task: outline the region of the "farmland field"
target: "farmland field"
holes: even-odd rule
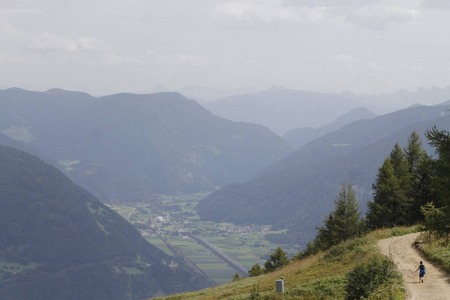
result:
[[[110,207],[138,228],[145,239],[171,256],[176,255],[174,251],[180,253],[187,258],[219,285],[231,281],[236,271],[224,261],[211,252],[211,250],[198,243],[190,237],[194,234],[200,236],[230,258],[248,270],[255,264],[263,264],[277,247],[281,247],[285,252],[292,256],[302,249],[299,245],[287,245],[270,243],[264,236],[269,233],[281,233],[282,231],[272,231],[269,226],[260,226],[255,225],[239,226],[232,224],[201,221],[195,211],[195,206],[206,194],[198,195],[178,195],[174,196],[166,195],[160,196],[158,203],[147,204],[146,203],[114,205]],[[172,252],[171,247],[177,249]]]

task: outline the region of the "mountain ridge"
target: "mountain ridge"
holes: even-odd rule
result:
[[[291,233],[298,234],[298,241],[304,244],[314,237],[315,227],[320,225],[325,215],[332,209],[334,197],[343,183],[350,183],[356,189],[362,209],[365,207],[367,200],[371,199],[371,186],[374,181],[376,172],[397,142],[402,146],[406,146],[407,136],[415,129],[423,138],[423,133],[435,124],[446,128],[450,126],[450,117],[446,107],[421,107],[402,111],[386,117],[381,116],[374,119],[358,121],[313,141],[261,172],[251,180],[240,184],[226,186],[208,196],[196,207],[201,218],[218,222],[252,223],[272,225],[276,228],[289,228]],[[393,122],[386,122],[387,118],[391,118]],[[356,139],[357,135],[366,139]],[[395,117],[404,116],[403,120]],[[420,116],[425,118],[422,122]]]
[[[73,180],[105,202],[147,201],[155,193],[196,192],[210,190],[229,183],[249,178],[262,168],[279,159],[292,150],[291,146],[263,126],[253,124],[232,122],[215,116],[193,100],[187,99],[179,93],[161,93],[142,95],[124,93],[96,98],[87,94],[53,89],[47,92],[32,92],[18,89],[0,90],[0,133],[16,140],[18,144],[41,154],[47,161],[61,170]]]
[[[0,299],[124,299],[139,299],[163,292],[165,294],[208,287],[211,283],[207,279],[191,270],[181,261],[177,261],[178,267],[172,270],[162,262],[173,259],[159,249],[145,241],[137,230],[128,222],[80,187],[74,184],[58,170],[46,164],[36,157],[10,147],[0,146],[0,204],[2,208],[0,212],[0,264],[2,268],[0,275]]]

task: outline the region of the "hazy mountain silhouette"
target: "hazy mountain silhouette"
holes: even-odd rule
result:
[[[170,268],[165,262],[171,262],[172,258],[143,239],[138,231],[128,222],[80,187],[73,183],[59,171],[36,157],[10,147],[0,146],[0,293],[0,299],[10,300],[17,299],[96,299],[142,299],[161,293],[165,294],[198,289],[209,286],[210,282],[202,275],[190,269],[179,260],[178,267]]]
[[[257,93],[232,96],[204,103],[203,106],[218,116],[226,118],[233,121],[248,122],[264,125],[278,134],[282,135],[286,132],[295,128],[310,127],[318,127],[327,123],[337,118],[350,110],[359,106],[356,99],[348,99],[339,95],[327,94],[277,88]]]
[[[366,119],[370,119],[376,117],[377,115],[371,111],[362,107],[358,107],[360,108],[355,108],[333,121],[316,129],[309,127],[300,128],[291,130],[286,133],[283,137],[285,140],[297,149],[309,142],[322,136],[325,134],[339,129],[346,125],[356,121]]]
[[[356,188],[363,208],[371,196],[371,186],[378,170],[396,142],[405,147],[408,135],[415,129],[421,135],[435,124],[442,129],[450,127],[449,105],[428,107],[424,106],[406,109],[367,120],[362,120],[352,123],[309,143],[263,171],[255,178],[245,183],[229,185],[215,192],[199,203],[197,209],[203,219],[223,222],[271,224],[281,228],[290,228],[292,232],[303,233],[302,243],[314,237],[315,227],[321,224],[325,215],[333,208],[333,201],[343,183],[350,183]]]
[[[413,92],[400,90],[390,94],[368,95],[354,94],[350,92],[338,93],[325,93],[291,90],[279,86],[263,92],[226,97],[209,102],[203,104],[207,109],[219,116],[235,121],[244,121],[264,125],[281,136],[290,130],[307,127],[316,128],[327,124],[351,110],[360,107],[364,107],[380,115],[407,108],[414,104],[433,105],[446,101],[450,99],[450,86],[442,89],[434,87],[428,88],[420,88]],[[308,134],[308,130],[304,129],[302,134]]]
[[[87,94],[56,89],[41,93],[16,89],[0,90],[0,132],[15,140],[22,146],[30,148],[39,153],[49,162],[63,170],[72,179],[103,201],[146,201],[154,193],[193,192],[213,189],[230,183],[249,179],[258,171],[281,158],[293,149],[288,144],[275,134],[260,125],[232,122],[215,116],[194,101],[176,93],[159,93],[146,95],[120,94],[97,98]]]

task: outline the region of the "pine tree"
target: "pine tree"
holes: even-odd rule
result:
[[[260,265],[258,264],[254,264],[256,265],[253,265],[251,269],[248,272],[250,277],[255,277],[260,275],[264,273],[264,272]]]
[[[435,151],[438,157],[433,164],[436,174],[432,178],[432,183],[436,196],[434,203],[430,203],[429,205],[423,206],[423,212],[425,215],[425,225],[429,231],[447,239],[450,239],[450,132],[443,130],[438,130],[435,125],[432,129],[427,131],[426,134],[430,145],[436,148]]]
[[[368,202],[368,210],[366,218],[369,228],[389,227],[395,225],[395,216],[394,214],[396,206],[395,192],[400,188],[400,184],[394,173],[394,169],[389,158],[386,158],[383,164],[379,169],[375,184],[373,184],[373,190],[374,200]]]
[[[271,272],[284,266],[288,264],[289,263],[289,259],[286,253],[279,247],[270,255],[270,257],[266,262],[264,266],[264,272]]]
[[[356,236],[360,233],[360,221],[361,213],[359,210],[359,204],[356,198],[356,194],[352,186],[348,183],[347,188],[343,185],[340,192],[338,197],[335,201],[334,221],[332,227],[336,233],[336,236],[339,241],[343,241],[352,238]]]
[[[330,247],[348,239],[355,237],[360,233],[361,225],[361,213],[359,210],[359,204],[357,201],[355,192],[353,188],[350,184],[346,185],[344,184],[341,188],[340,192],[335,201],[335,208],[324,221],[324,226],[320,227],[315,242],[316,246],[322,250],[328,249]]]
[[[393,204],[394,206],[395,221],[393,225],[409,225],[413,223],[410,217],[410,213],[413,200],[411,196],[412,192],[412,175],[410,171],[411,167],[404,152],[398,144],[396,143],[390,155],[390,160],[392,165],[394,169],[394,173],[396,177],[399,182],[400,188],[394,192],[396,198]]]
[[[431,185],[431,179],[434,173],[431,159],[423,148],[421,139],[417,132],[413,131],[408,138],[408,145],[404,150],[406,158],[409,164],[410,180],[410,184],[409,196],[411,199],[411,204],[409,216],[410,216],[411,223],[419,222],[423,221],[424,217],[420,210],[421,206],[431,201],[435,197],[433,189]]]
[[[420,165],[423,159],[427,156],[426,152],[423,148],[422,145],[422,141],[418,133],[414,131],[413,131],[408,138],[408,146],[404,149],[405,157],[409,164],[409,172],[412,173],[416,172]]]
[[[415,156],[413,153],[416,153],[414,147],[417,142],[412,134],[414,142],[410,143],[411,149],[407,149],[410,156],[407,157],[401,147],[396,143],[388,158],[384,162],[377,175],[376,181],[373,185],[373,193],[374,197],[373,202],[369,201],[368,206],[367,221],[369,228],[390,227],[400,225],[409,225],[415,221],[410,217],[413,201],[412,195],[413,187],[411,168],[408,158],[416,165]]]

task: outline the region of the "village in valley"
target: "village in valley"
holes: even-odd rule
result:
[[[144,238],[168,254],[184,260],[219,284],[230,282],[234,274],[238,272],[242,276],[247,276],[247,271],[255,264],[262,264],[277,247],[281,246],[292,256],[301,249],[301,245],[281,245],[269,242],[265,236],[269,233],[280,233],[280,231],[272,231],[270,226],[248,224],[244,225],[239,225],[227,223],[215,223],[200,220],[195,211],[195,207],[204,194],[194,195],[169,195],[159,196],[158,201],[150,203],[143,203],[111,205],[112,209],[116,211],[137,227]],[[170,266],[175,266],[177,262],[166,262]]]

